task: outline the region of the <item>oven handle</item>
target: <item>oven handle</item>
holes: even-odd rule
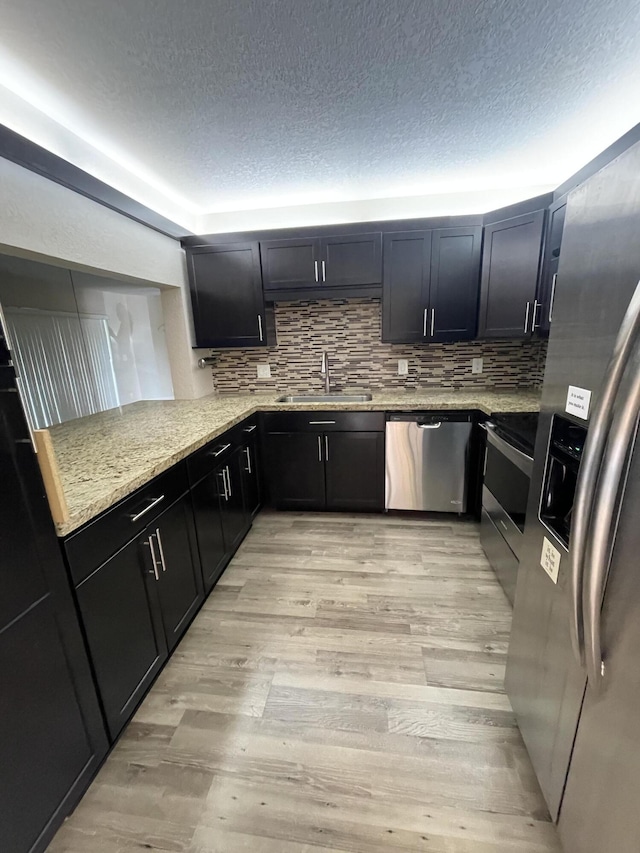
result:
[[[495,432],[495,425],[489,422],[480,425],[485,431],[487,435],[487,441],[491,444],[522,471],[528,476],[531,477],[533,466],[533,458],[512,445]]]

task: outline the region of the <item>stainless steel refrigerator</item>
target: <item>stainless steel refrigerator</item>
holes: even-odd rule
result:
[[[636,853],[640,848],[640,440],[637,436],[640,388],[640,143],[625,152],[569,195],[564,229],[525,534],[517,586],[506,679],[507,689],[552,817],[557,821],[565,853]]]

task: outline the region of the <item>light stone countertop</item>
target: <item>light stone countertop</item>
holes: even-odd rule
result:
[[[483,388],[471,390],[378,391],[371,401],[363,403],[276,403],[283,392],[224,395],[213,394],[197,400],[140,402],[99,414],[71,421],[49,428],[69,511],[69,521],[56,525],[59,537],[67,535],[211,440],[258,411],[368,410],[373,411],[476,409],[486,413],[536,411],[540,408],[540,395],[534,391],[499,391]]]

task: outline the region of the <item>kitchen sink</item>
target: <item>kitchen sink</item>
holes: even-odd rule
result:
[[[354,403],[367,402],[372,400],[372,394],[337,394],[301,395],[290,395],[279,397],[276,402],[289,403],[330,403],[335,402]]]

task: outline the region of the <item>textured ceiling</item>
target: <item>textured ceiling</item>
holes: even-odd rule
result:
[[[561,180],[640,119],[640,2],[634,0],[357,0],[19,0],[1,0],[0,77],[22,94],[36,93],[47,114],[85,138],[99,141],[202,210],[210,211],[482,188],[496,184],[547,184]]]

